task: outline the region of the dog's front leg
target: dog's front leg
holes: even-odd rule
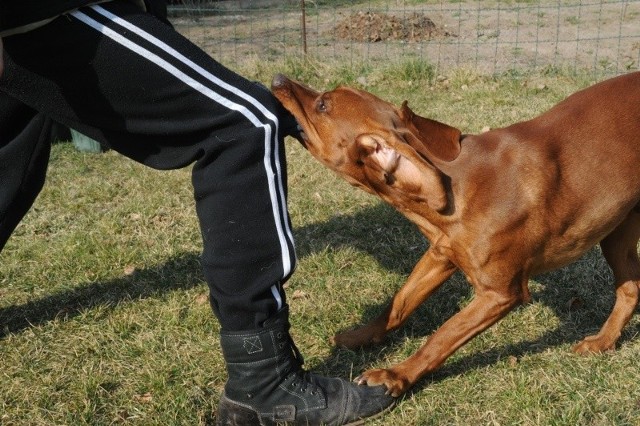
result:
[[[384,313],[370,323],[355,329],[337,334],[332,340],[334,344],[351,349],[379,343],[383,340],[387,333],[401,326],[415,309],[429,297],[432,293],[436,289],[454,273],[457,268],[447,257],[439,253],[436,248],[431,247],[415,266],[407,281],[394,297]]]
[[[472,338],[505,316],[509,311],[523,300],[522,289],[521,285],[512,285],[506,284],[503,288],[497,287],[490,289],[476,289],[476,295],[470,304],[443,324],[416,353],[402,362],[387,369],[375,369],[366,371],[355,380],[358,384],[371,386],[385,385],[389,393],[395,397],[399,396],[405,392],[426,374],[435,370],[454,352]]]

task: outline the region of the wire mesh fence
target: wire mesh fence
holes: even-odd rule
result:
[[[394,0],[364,1],[242,0],[234,1],[179,0],[168,9],[175,27],[223,64],[234,66],[256,58],[275,61],[307,55],[320,60],[333,60],[355,66],[411,59],[425,60],[438,68],[465,67],[489,74],[558,68],[588,72],[604,76],[636,70],[640,67],[640,1],[604,0],[560,1],[529,0],[493,1],[408,1]]]

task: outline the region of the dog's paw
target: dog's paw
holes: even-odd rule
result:
[[[377,386],[382,385],[387,388],[387,394],[397,398],[408,390],[411,384],[407,378],[395,372],[391,369],[371,369],[373,370],[368,370],[363,373],[354,380],[358,385]]]
[[[613,350],[615,349],[615,339],[613,341],[606,336],[596,335],[587,337],[577,344],[572,348],[573,352],[581,355],[585,355],[601,353]]]

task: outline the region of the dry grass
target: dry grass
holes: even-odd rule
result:
[[[100,155],[81,154],[68,144],[54,145],[48,182],[40,198],[0,256],[0,425],[86,425],[129,424],[148,425],[213,424],[217,399],[226,377],[218,343],[218,327],[206,300],[207,289],[199,270],[200,237],[192,204],[189,171],[159,172],[143,168],[111,152]],[[600,356],[578,357],[569,352],[570,345],[600,327],[613,305],[609,271],[595,249],[580,262],[532,281],[533,303],[520,308],[456,353],[440,371],[419,383],[389,415],[370,424],[443,425],[493,424],[512,425],[634,425],[640,417],[640,389],[638,321],[635,317],[623,336],[618,351]],[[410,223],[376,199],[354,189],[318,165],[294,141],[289,141],[290,207],[301,262],[288,286],[294,335],[310,369],[349,378],[363,369],[397,362],[414,352],[433,330],[471,299],[469,287],[458,274],[381,346],[363,351],[334,350],[327,342],[331,334],[375,316],[402,283],[427,245]],[[388,68],[350,70],[334,65],[291,61],[283,67],[259,62],[241,72],[266,83],[275,72],[284,72],[319,88],[328,88],[339,82],[361,86],[399,104],[406,97],[415,111],[474,132],[531,117],[590,81],[558,72],[526,76],[489,79],[461,69],[438,77],[427,63],[409,62]],[[568,309],[575,297],[584,303],[578,310]]]

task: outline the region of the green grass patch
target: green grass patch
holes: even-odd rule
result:
[[[200,238],[192,200],[189,170],[159,172],[139,166],[111,151],[97,156],[79,153],[69,144],[56,144],[53,150],[47,183],[41,195],[0,256],[0,425],[181,425],[214,424],[217,400],[227,377],[218,344],[219,327],[207,303],[207,289],[199,269]],[[637,367],[640,345],[637,317],[626,329],[616,353],[583,358],[570,353],[571,344],[599,328],[613,306],[610,272],[596,249],[577,263],[532,281],[533,304],[521,307],[456,353],[439,371],[421,381],[390,414],[369,424],[444,425],[494,424],[523,425],[634,425],[640,417],[640,374]],[[334,350],[327,341],[336,332],[375,317],[402,284],[428,244],[409,222],[377,199],[349,186],[313,160],[294,140],[288,140],[289,200],[300,263],[288,286],[292,317],[292,332],[310,368],[323,373],[353,378],[366,368],[386,366],[410,356],[435,329],[473,297],[463,277],[458,273],[418,310],[405,327],[392,334],[382,346],[360,351]],[[532,75],[480,76],[469,70],[435,70],[426,63],[413,62],[356,69],[307,60],[279,66],[262,62],[240,72],[268,84],[274,73],[283,72],[322,90],[339,83],[356,84],[398,105],[406,99],[416,112],[472,132],[530,118],[592,81],[586,77],[557,71]],[[576,296],[584,302],[579,310],[567,308]]]

